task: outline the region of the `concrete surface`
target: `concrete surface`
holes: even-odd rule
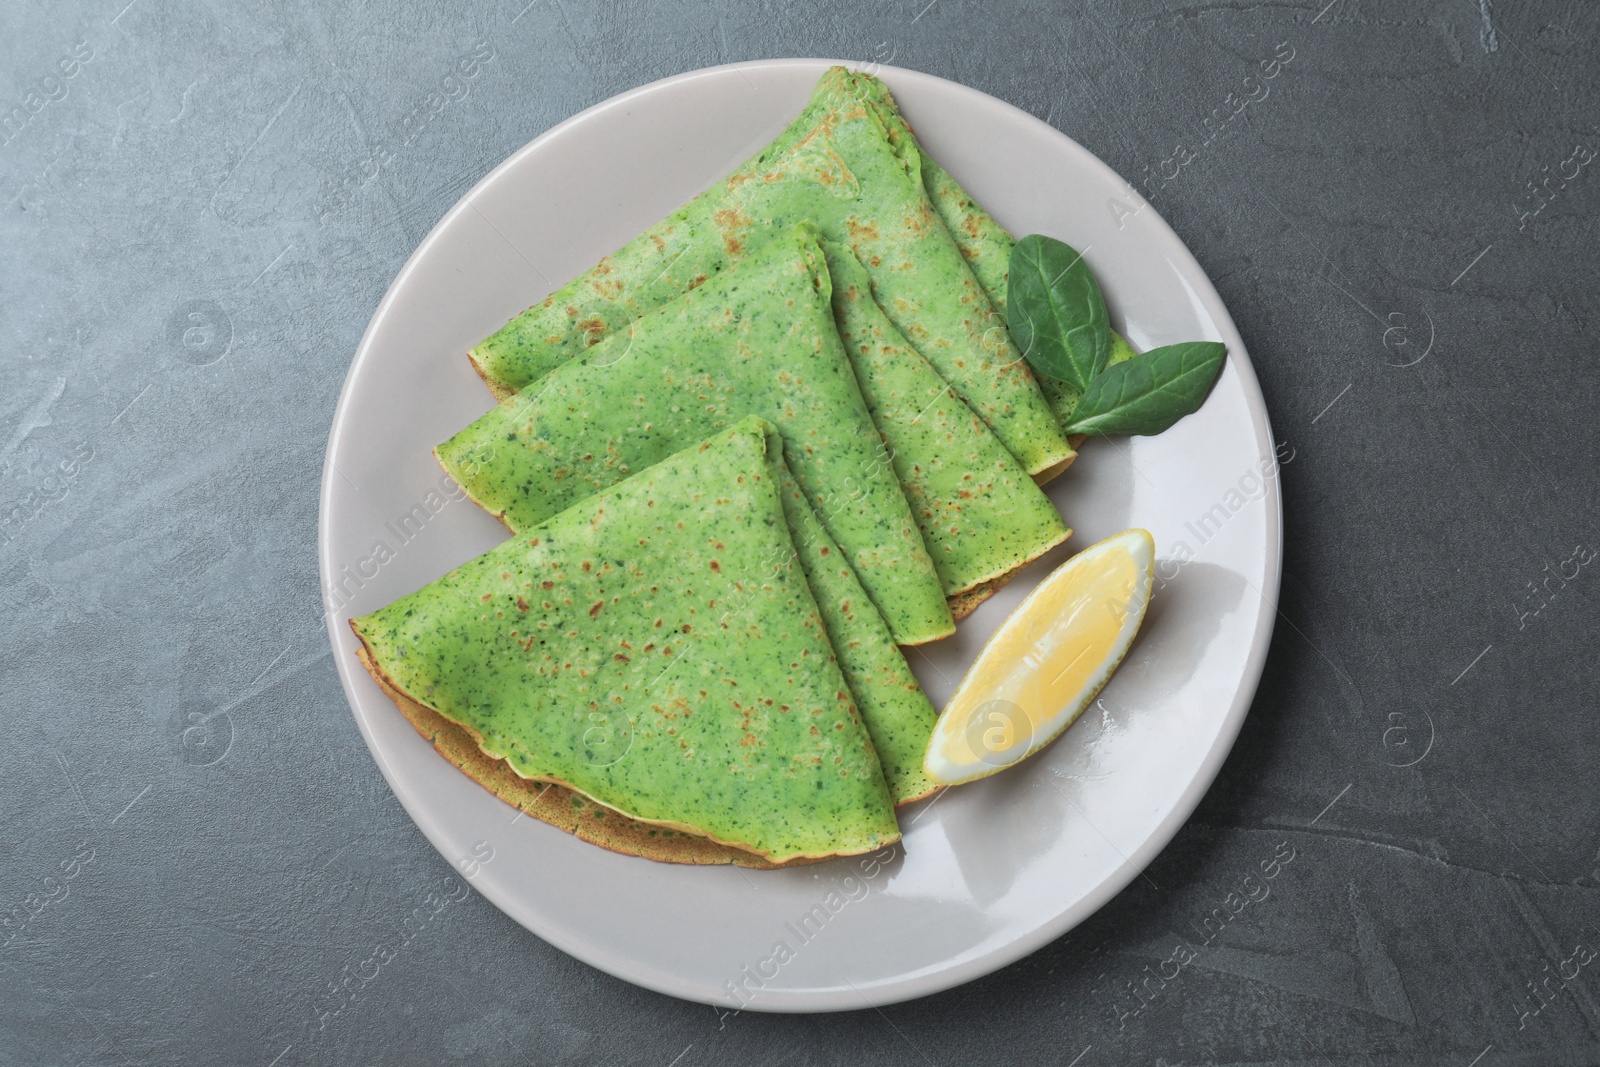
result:
[[[171,0],[17,1],[0,10],[0,155],[0,825],[0,1062],[23,1064],[489,1063],[494,1064],[1147,1064],[1578,1065],[1600,1061],[1600,857],[1596,637],[1596,358],[1600,119],[1595,4],[1474,0],[911,2],[861,6],[557,1],[194,4]],[[435,220],[494,163],[568,114],[647,80],[718,61],[823,54],[891,62],[966,82],[1043,116],[1140,184],[1216,280],[1255,356],[1286,463],[1286,594],[1264,683],[1236,750],[1198,812],[1156,864],[1092,921],[1027,960],[975,984],[904,1006],[826,1017],[729,1016],[629,987],[551,949],[469,892],[400,811],[355,732],[320,629],[314,536],[323,444],[340,383],[364,325],[398,267]],[[1172,944],[1280,850],[1294,858],[1208,952],[1168,982]],[[430,121],[416,118],[456,59],[487,42],[494,54]],[[369,961],[428,894],[452,902],[369,979]],[[1269,94],[1223,124],[1259,62],[1294,50]],[[411,141],[374,168],[369,147]]]

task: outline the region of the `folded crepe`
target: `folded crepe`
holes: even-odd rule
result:
[[[921,765],[936,714],[882,620],[780,459],[777,463],[782,502],[796,550],[838,660],[874,746],[896,808],[927,797],[938,788],[927,777]],[[357,655],[412,725],[440,754],[504,802],[584,840],[616,852],[663,862],[703,865],[729,864],[761,870],[781,866],[744,849],[720,844],[705,837],[631,819],[564,786],[522,778],[506,761],[487,754],[468,730],[390,686],[363,646]],[[807,862],[793,859],[786,866]]]
[[[916,161],[929,200],[953,238],[994,307],[1003,315],[1007,305],[1007,283],[1010,257],[1017,241],[921,147],[884,82],[866,73],[851,72],[852,86],[868,102],[884,126],[892,146],[900,158]],[[1068,420],[1082,397],[1068,384],[1040,374],[1038,384],[1060,423]],[[1114,330],[1108,363],[1116,364],[1138,353]],[[1052,467],[1039,472],[1041,484],[1063,471],[1073,458],[1069,455]],[[1085,438],[1075,434],[1070,443],[1075,450]]]
[[[526,529],[581,499],[752,413],[771,420],[782,435],[790,468],[900,644],[919,644],[949,635],[954,627],[939,578],[838,335],[829,302],[830,276],[814,230],[801,225],[776,236],[734,268],[636,321],[553,370],[523,393],[510,398],[436,449],[439,460],[475,500],[516,530]]]
[[[513,394],[625,324],[697,286],[793,224],[808,220],[855,253],[870,275],[874,295],[890,319],[1031,474],[1046,470],[1072,454],[1031,372],[1011,342],[1003,322],[925,193],[917,155],[897,155],[877,114],[844,68],[832,68],[821,78],[805,111],[771,144],[724,180],[512,321],[473,350],[471,359],[497,396]]]
[[[929,200],[992,304],[1003,317],[1006,309],[1009,260],[1016,241],[964,188],[927,153],[904,118],[885,83],[865,72],[850,72],[852,89],[870,106],[882,124],[895,153],[918,170]],[[956,593],[949,599],[953,618],[963,620],[997,592],[1015,571]],[[1080,399],[1071,387],[1046,375],[1038,375],[1037,382],[1058,421],[1065,422]],[[1073,451],[1050,466],[1033,472],[1038,484],[1043,485],[1069,467],[1085,437],[1077,434],[1068,439]],[[1135,353],[1114,331],[1111,362],[1119,362]]]
[[[848,690],[788,530],[777,473],[769,457],[769,425],[750,418],[551,518],[384,609],[350,621],[381,684],[469,732],[483,752],[527,780],[553,783],[630,819],[746,850],[774,863],[871,851],[900,837],[882,767]]]
[[[830,536],[780,454],[776,462],[785,520],[842,670],[878,754],[896,807],[921,799],[936,789],[923,770],[923,757],[937,714],[911,671],[890,630],[834,539]],[[502,459],[485,460],[477,477],[487,484],[500,484],[494,473]],[[506,515],[513,532],[523,529]],[[460,477],[473,477],[463,470]]]
[[[871,296],[869,277],[852,252],[837,243],[825,242],[836,324],[855,367],[866,405],[890,449],[893,464],[954,611],[968,591],[1000,580],[1071,535],[1057,510],[1015,458],[894,326]]]

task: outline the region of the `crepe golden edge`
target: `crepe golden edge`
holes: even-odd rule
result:
[[[523,777],[504,760],[486,754],[471,729],[456,723],[399,688],[375,661],[363,640],[355,654],[365,669],[410,724],[445,759],[502,802],[566,833],[616,853],[662,862],[691,865],[727,865],[764,870],[801,866],[856,853],[832,853],[821,856],[798,856],[779,864],[756,851],[721,842],[687,829],[635,819],[563,783]]]

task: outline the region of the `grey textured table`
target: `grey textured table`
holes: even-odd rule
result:
[[[1576,2],[1091,0],[1070,5],[911,0],[868,7],[506,0],[465,12],[443,3],[193,5],[174,0],[8,3],[0,13],[0,683],[6,706],[0,736],[0,1062],[25,1064],[219,1063],[772,1064],[894,1063],[1543,1065],[1600,1063],[1600,808],[1597,801],[1596,317],[1600,7]],[[363,327],[398,267],[441,214],[496,162],[559,120],[618,91],[695,66],[781,55],[830,55],[918,68],[973,85],[1047,118],[1143,188],[1213,277],[1252,350],[1287,462],[1285,596],[1265,677],[1237,747],[1198,812],[1148,871],[1092,920],[1032,957],[973,985],[904,1005],[823,1018],[728,1015],[629,987],[550,948],[468,891],[400,810],[356,734],[321,629],[314,537],[323,446],[338,390]],[[1168,981],[1163,961],[1274,852],[1294,857],[1197,960]],[[1226,123],[1251,74],[1284,44],[1294,55],[1269,92]],[[450,903],[400,948],[397,919],[432,895]],[[433,109],[457,57],[490,54]]]

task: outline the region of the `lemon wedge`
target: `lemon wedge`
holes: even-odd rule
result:
[[[1092,545],[1068,560],[1041,583],[988,641],[940,717],[931,736],[923,765],[934,782],[950,786],[979,779],[1022,761],[1058,737],[1094,699],[1122,660],[1144,617],[1153,580],[1154,542],[1147,530],[1130,529]]]

